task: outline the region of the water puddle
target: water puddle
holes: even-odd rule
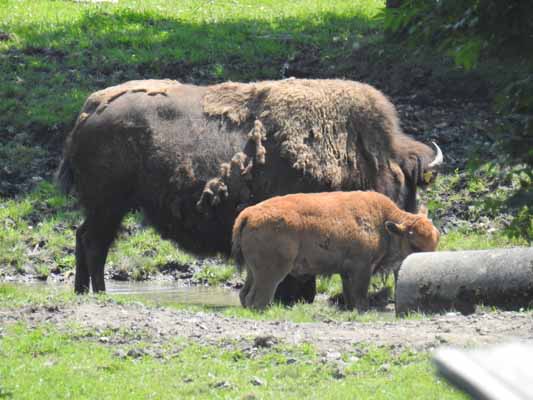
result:
[[[144,300],[161,305],[178,305],[182,304],[199,305],[204,305],[214,307],[227,307],[240,306],[238,290],[218,287],[188,286],[171,281],[120,282],[122,281],[106,280],[106,286],[107,294],[111,296],[130,297],[142,302]],[[62,291],[73,291],[73,284],[31,281],[29,282],[9,282],[9,284],[18,287],[25,288],[31,291],[34,288],[47,288]]]
[[[130,282],[106,281],[106,287],[109,295],[122,295],[131,296],[141,300],[148,300],[162,305],[179,304],[205,305],[219,307],[236,306],[240,306],[238,291],[226,288],[197,286],[185,287],[174,282]]]

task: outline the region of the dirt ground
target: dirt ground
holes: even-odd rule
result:
[[[176,337],[186,338],[202,344],[221,345],[231,343],[247,343],[257,347],[268,347],[273,343],[293,345],[311,342],[318,351],[326,353],[349,351],[362,344],[391,347],[398,349],[409,348],[424,351],[443,345],[466,346],[495,343],[513,339],[524,340],[533,340],[533,319],[531,313],[513,312],[481,312],[466,316],[454,313],[421,319],[389,319],[371,322],[343,322],[331,321],[307,323],[296,323],[284,321],[261,321],[226,317],[219,314],[148,307],[138,303],[124,305],[112,303],[85,302],[77,305],[32,307],[15,310],[0,310],[0,327],[23,320],[31,326],[49,323],[62,330],[71,332],[72,326],[78,327],[84,332],[90,332],[90,337],[101,342],[119,345],[132,344],[141,339],[157,346],[161,345]]]

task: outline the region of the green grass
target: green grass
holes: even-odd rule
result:
[[[0,309],[13,308],[17,308],[29,306],[38,306],[42,305],[47,306],[61,305],[69,303],[72,304],[79,301],[85,301],[84,297],[76,296],[72,290],[67,290],[63,287],[50,285],[18,286],[4,283],[0,283]]]
[[[36,190],[20,199],[8,199],[0,205],[0,266],[11,266],[18,270],[29,264],[47,265],[51,268],[72,269],[75,263],[74,252],[76,227],[82,222],[83,216],[76,206],[73,199],[60,195],[52,184],[45,182],[38,186]],[[108,266],[128,269],[131,273],[142,268],[146,274],[152,273],[169,262],[187,263],[195,260],[189,254],[182,252],[170,242],[162,240],[153,229],[139,229],[142,217],[138,214],[130,214],[123,223],[123,229],[116,244],[112,249],[108,258]],[[136,234],[129,234],[133,231],[139,232]]]
[[[62,196],[52,184],[43,181],[34,191],[20,198],[2,200],[0,204],[0,272],[9,272],[36,273],[44,277],[52,270],[62,272],[73,270],[75,263],[74,253],[76,228],[83,221],[83,217],[76,205],[74,199]],[[111,249],[107,264],[108,268],[124,269],[135,279],[144,279],[171,262],[183,264],[191,262],[195,259],[190,255],[181,251],[173,243],[161,239],[152,228],[141,229],[142,215],[135,213],[127,216],[123,224],[123,228],[116,243]]]
[[[122,0],[117,4],[63,1],[26,1],[5,0],[0,5],[0,31],[10,33],[10,39],[0,42],[0,54],[5,55],[5,61],[0,64],[0,96],[5,99],[0,106],[0,124],[18,130],[34,125],[52,128],[56,125],[64,127],[73,121],[85,98],[91,91],[127,80],[144,77],[157,78],[191,79],[191,74],[198,80],[208,81],[228,79],[249,80],[280,77],[280,70],[284,62],[304,52],[323,50],[322,58],[344,53],[350,48],[352,39],[369,31],[380,24],[374,18],[383,7],[383,1],[378,0],[325,2],[321,1],[254,0],[214,1],[186,0],[175,2],[160,1]]]
[[[206,398],[255,398],[370,399],[460,399],[464,397],[435,377],[428,354],[406,351],[394,354],[387,348],[370,348],[360,347],[341,355],[345,365],[339,368],[335,363],[322,361],[321,357],[311,345],[291,346],[277,346],[255,354],[245,351],[238,343],[221,347],[187,342],[178,337],[170,339],[160,347],[162,358],[150,355],[150,342],[123,346],[124,352],[132,348],[142,351],[140,358],[116,356],[117,348],[97,343],[73,331],[68,334],[59,332],[47,324],[31,329],[20,323],[6,328],[0,341],[0,355],[6,362],[0,364],[0,397],[21,399],[59,399],[66,398],[87,399]]]
[[[45,265],[62,268],[66,266],[72,267],[73,259],[74,231],[72,227],[79,219],[79,212],[72,210],[72,202],[59,195],[49,183],[42,183],[38,189],[21,199],[9,199],[0,203],[0,267],[11,267],[18,271],[23,271],[27,265],[40,266]]]
[[[198,272],[194,276],[195,279],[201,282],[207,283],[212,286],[220,285],[226,282],[232,278],[237,276],[237,272],[234,265],[206,265]]]
[[[340,363],[327,359],[310,344],[292,346],[277,344],[270,348],[251,351],[246,341],[225,341],[217,345],[200,344],[177,337],[167,337],[153,341],[139,330],[109,329],[100,330],[69,324],[66,331],[50,324],[45,324],[29,327],[20,322],[0,327],[0,358],[10,362],[0,363],[0,395],[9,398],[26,399],[97,398],[101,399],[132,398],[244,398],[299,398],[422,399],[465,398],[435,377],[428,353],[358,345],[340,355]],[[0,284],[0,310],[39,307],[73,307],[82,302],[120,302],[137,301],[131,297],[122,300],[105,295],[93,296],[76,296],[62,288],[43,286],[28,290],[19,286]],[[287,319],[290,309],[275,307],[265,313],[257,313],[239,308],[229,308],[222,311],[204,308],[190,308],[207,312],[221,312],[227,316],[280,320]],[[316,313],[319,307],[296,305],[291,318],[299,314],[306,320],[305,314],[312,310]],[[123,343],[110,346],[101,342],[102,335],[111,343]],[[140,356],[127,356],[130,350],[137,352]]]
[[[501,232],[487,233],[477,232],[459,231],[453,231],[441,237],[438,250],[443,251],[474,250],[484,250],[494,248],[521,247],[527,246],[529,244],[523,239],[510,237]]]

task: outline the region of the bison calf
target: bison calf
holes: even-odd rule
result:
[[[342,278],[343,294],[347,308],[368,308],[367,294],[371,276],[378,269],[397,270],[404,259],[413,252],[434,251],[438,245],[439,233],[426,215],[409,213],[401,210],[387,197],[375,192],[352,191],[309,194],[296,194],[272,198],[244,210],[234,223],[232,253],[239,268],[245,266],[247,273],[245,284],[240,293],[240,299],[243,306],[261,310],[271,303],[278,284],[289,274],[295,276],[340,273]]]

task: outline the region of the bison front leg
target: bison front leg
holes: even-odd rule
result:
[[[371,272],[370,268],[358,271],[355,269],[350,268],[350,271],[341,274],[343,291],[343,295],[345,303],[345,307],[350,310],[356,308],[360,311],[364,311],[368,309],[369,305],[368,298],[368,292],[371,276]]]

